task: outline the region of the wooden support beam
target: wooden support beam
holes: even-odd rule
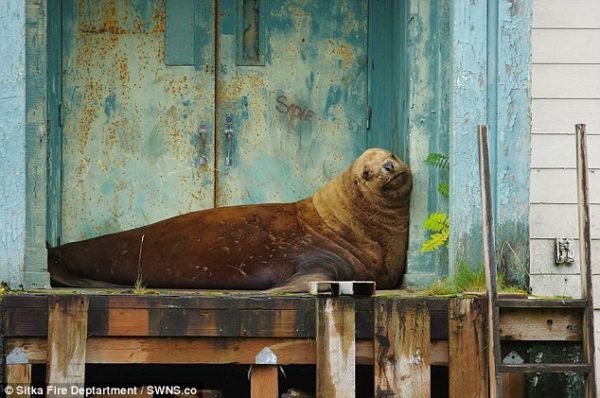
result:
[[[403,306],[400,300],[388,299],[378,299],[375,304],[374,353],[375,398],[386,398],[410,396],[419,397],[429,397],[431,389],[430,370],[430,320],[428,308],[423,305],[416,305]]]
[[[477,397],[488,398],[487,366],[485,356],[484,327],[485,312],[482,306],[482,302],[476,299],[457,299],[450,299],[449,308],[449,382],[450,398]]]
[[[503,373],[502,376],[502,393],[504,397],[517,398],[525,398],[525,375],[521,373]]]
[[[7,398],[14,397],[21,397],[28,398],[30,395],[27,390],[18,390],[18,388],[25,388],[31,386],[31,364],[27,363],[21,363],[17,364],[7,364],[5,368],[5,382],[8,389],[5,390]]]
[[[344,296],[334,297],[320,296],[316,298],[317,302],[316,310],[317,314],[316,356],[317,372],[317,397],[355,398],[355,359],[356,355],[355,332],[355,307],[354,298]]]
[[[49,303],[48,336],[47,355],[48,361],[46,379],[47,385],[75,385],[83,387],[85,380],[86,347],[87,327],[88,297],[76,295],[63,295],[61,296],[50,296]],[[52,398],[56,396],[50,390],[46,397]],[[69,391],[67,396],[71,396]]]
[[[234,338],[162,338],[158,337],[130,338],[91,337],[87,339],[86,362],[98,364],[119,364],[123,363],[134,364],[151,363],[174,364],[255,364],[254,353],[267,345],[277,354],[279,364],[316,364],[316,340],[298,339]],[[42,338],[10,338],[5,340],[7,351],[19,347],[30,363],[46,363],[47,355],[47,341]],[[356,363],[362,365],[372,365],[374,356],[373,351],[373,342],[369,340],[357,340],[356,345]],[[448,366],[448,341],[433,341],[431,348],[431,365]]]
[[[278,398],[278,365],[254,365],[252,368],[250,377],[251,389],[251,398]]]

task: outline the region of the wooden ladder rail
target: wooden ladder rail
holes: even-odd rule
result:
[[[587,164],[586,128],[585,124],[576,124],[577,181],[581,286],[582,298],[585,304],[583,311],[583,363],[528,363],[517,365],[502,365],[500,357],[499,321],[499,311],[497,293],[494,228],[493,215],[487,126],[481,125],[477,126],[479,157],[479,163],[481,187],[483,227],[483,247],[488,295],[488,360],[489,392],[490,397],[502,397],[502,389],[500,373],[520,373],[543,372],[549,373],[578,372],[585,374],[585,398],[591,398],[596,397],[596,389],[594,365],[594,314],[591,257],[591,240]]]
[[[497,369],[500,359],[499,314],[497,303],[497,276],[495,251],[495,241],[491,186],[488,138],[488,130],[486,125],[477,125],[480,184],[481,182],[483,249],[487,294],[487,311],[488,325],[487,329],[488,345],[487,350],[489,387],[489,397],[494,398],[502,397],[501,377]]]
[[[596,389],[594,366],[594,352],[595,348],[594,339],[594,311],[592,278],[591,255],[591,232],[590,223],[588,174],[586,128],[586,124],[579,124],[575,125],[576,135],[577,175],[577,187],[579,230],[580,266],[581,285],[582,299],[586,300],[586,305],[583,316],[583,359],[590,367],[589,372],[586,372],[586,384],[585,393],[586,397],[596,397]]]

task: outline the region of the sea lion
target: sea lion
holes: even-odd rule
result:
[[[136,281],[146,287],[165,288],[240,289],[270,290],[281,292],[307,292],[307,282],[314,280],[374,280],[378,288],[386,289],[398,286],[404,273],[409,221],[409,204],[412,181],[409,167],[386,150],[373,148],[366,151],[344,172],[327,183],[312,196],[294,203],[264,204],[214,208],[181,215],[139,228],[55,247],[49,249],[49,270],[53,284],[80,287],[97,287],[117,285],[134,285]]]

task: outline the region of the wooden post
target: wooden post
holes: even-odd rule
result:
[[[485,354],[484,329],[484,312],[478,299],[456,299],[449,300],[449,386],[450,398],[488,398],[488,384]]]
[[[19,387],[27,387],[31,386],[31,364],[27,363],[18,363],[16,364],[7,364],[5,369],[6,385],[5,391],[6,393],[6,397],[21,397],[28,398],[30,395],[27,390],[20,391],[16,389]]]
[[[490,387],[490,398],[502,398],[501,381],[501,376],[497,370],[497,365],[500,360],[499,317],[499,312],[496,304],[497,298],[497,276],[495,250],[495,242],[491,184],[487,125],[478,125],[477,129],[479,149],[479,164],[481,188],[483,244],[484,263],[486,280],[488,312],[487,310],[488,322],[487,332],[488,340],[488,347],[487,352]]]
[[[402,308],[398,299],[378,299],[375,304],[374,355],[375,398],[410,397],[429,397],[431,392],[430,367],[430,320],[428,308],[424,305],[412,305]]]
[[[586,128],[586,124],[576,124],[577,181],[578,203],[579,235],[580,269],[582,298],[586,300],[587,304],[583,316],[583,359],[585,363],[592,364],[592,372],[586,375],[586,397],[596,397],[596,387],[594,367],[594,311],[592,277],[591,258],[591,235],[590,226],[589,193],[587,157]]]
[[[353,297],[341,296],[337,297],[325,296],[317,296],[316,350],[317,382],[317,397],[355,398],[355,359],[356,355],[355,334],[355,306]]]
[[[517,398],[525,398],[525,373],[502,373],[502,391],[504,397]]]
[[[278,398],[278,365],[253,365],[251,372],[251,398]]]
[[[46,381],[47,385],[62,386],[84,386],[85,376],[86,349],[88,300],[86,296],[68,295],[63,296],[49,296],[49,307],[47,357],[48,359]],[[48,390],[47,398],[58,397],[73,396],[70,388],[62,394],[55,390]]]

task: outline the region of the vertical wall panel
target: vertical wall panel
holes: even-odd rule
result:
[[[453,2],[453,68],[452,107],[450,149],[450,233],[449,264],[452,270],[462,261],[466,261],[474,266],[481,264],[482,253],[481,228],[481,212],[476,133],[476,125],[486,123],[487,89],[486,85],[487,73],[487,1],[481,0]]]
[[[528,261],[528,173],[530,129],[530,67],[531,45],[530,40],[531,6],[528,2],[503,0],[476,1],[458,1],[453,3],[453,66],[451,127],[450,206],[451,233],[450,240],[450,268],[464,261],[475,267],[481,264],[481,219],[477,152],[476,147],[476,125],[488,124],[491,134],[490,148],[496,219],[496,245],[500,255],[500,267],[510,281],[525,284],[526,265]]]
[[[407,45],[406,52],[407,84],[407,103],[406,117],[408,121],[408,141],[407,145],[413,177],[413,190],[411,198],[411,219],[406,281],[407,285],[426,285],[440,275],[445,275],[448,271],[446,254],[444,248],[424,254],[420,253],[420,247],[428,237],[422,226],[424,220],[432,212],[447,211],[448,199],[438,194],[438,185],[442,180],[440,170],[426,164],[425,160],[430,153],[441,153],[448,154],[449,82],[451,71],[450,53],[446,42],[450,36],[450,2],[446,1],[437,2],[411,1],[407,21]]]
[[[26,107],[27,111],[26,124],[26,173],[27,177],[26,206],[26,245],[24,275],[24,282],[27,287],[49,287],[49,276],[46,269],[46,177],[47,149],[46,145],[47,129],[47,40],[47,18],[46,1],[42,0],[26,1]]]
[[[531,138],[531,90],[530,86],[531,66],[531,35],[530,30],[532,14],[531,2],[499,0],[498,5],[497,53],[496,72],[497,79],[495,104],[496,108],[495,155],[495,185],[494,189],[497,257],[499,264],[499,271],[504,274],[506,282],[523,286],[527,286],[527,272],[529,253],[527,240],[529,235],[529,165]]]
[[[25,21],[25,1],[0,1],[0,8],[0,61],[0,253],[0,280],[7,281],[13,287],[18,287],[22,282],[21,271],[24,263],[25,237],[26,170],[25,165]]]

